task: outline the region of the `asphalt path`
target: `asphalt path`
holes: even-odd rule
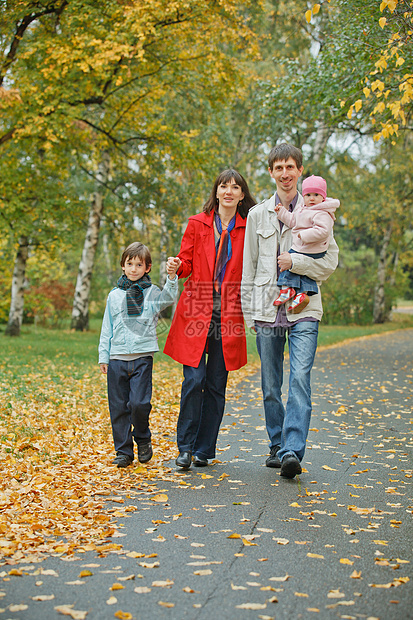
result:
[[[412,574],[412,443],[413,329],[358,340],[318,351],[313,372],[313,413],[302,475],[292,480],[280,478],[279,470],[264,467],[268,446],[263,413],[259,375],[242,382],[237,398],[228,403],[218,443],[218,461],[203,469],[178,470],[173,462],[166,464],[165,475],[154,490],[141,485],[129,494],[117,523],[121,536],[112,540],[123,548],[49,558],[42,562],[17,565],[22,576],[10,574],[11,566],[0,566],[0,619],[37,620],[60,618],[65,605],[70,617],[90,620],[155,618],[199,620],[224,619],[370,619],[390,620],[413,617]],[[114,501],[114,515],[121,505]]]

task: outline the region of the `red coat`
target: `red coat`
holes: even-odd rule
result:
[[[178,273],[179,278],[189,277],[186,281],[175,312],[164,350],[166,354],[182,364],[194,367],[198,367],[205,346],[213,308],[213,275],[216,251],[213,225],[214,213],[209,214],[201,213],[190,217],[183,237],[179,254],[182,264]],[[223,353],[227,370],[236,370],[247,363],[246,341],[243,316],[241,308],[240,288],[242,273],[243,251],[246,221],[237,213],[235,227],[231,232],[232,256],[227,264],[221,290],[221,318]]]

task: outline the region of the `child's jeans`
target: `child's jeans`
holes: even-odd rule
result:
[[[115,449],[116,453],[124,454],[134,458],[133,438],[137,444],[143,444],[149,442],[151,438],[151,433],[149,427],[149,416],[151,409],[153,356],[139,358],[131,361],[113,360],[109,361],[107,376],[109,408]]]
[[[306,293],[311,296],[318,293],[318,287],[315,281],[308,276],[296,274],[287,269],[280,274],[277,281],[277,285],[281,288],[294,288],[297,294],[300,293]],[[319,259],[325,256],[326,252],[311,254],[302,252],[298,252],[290,248],[289,253],[300,253],[315,259]]]

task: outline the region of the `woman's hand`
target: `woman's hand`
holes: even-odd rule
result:
[[[181,265],[181,260],[177,257],[168,257],[166,265],[166,269],[168,276],[171,280],[174,279],[176,274],[178,270]]]

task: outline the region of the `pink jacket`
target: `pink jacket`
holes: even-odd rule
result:
[[[326,200],[319,204],[307,207],[304,205],[297,206],[292,213],[282,206],[277,214],[278,218],[292,230],[292,249],[297,252],[310,254],[324,252],[328,248],[335,218],[334,212],[341,205],[339,200],[326,197]],[[297,236],[299,232],[301,239]]]

